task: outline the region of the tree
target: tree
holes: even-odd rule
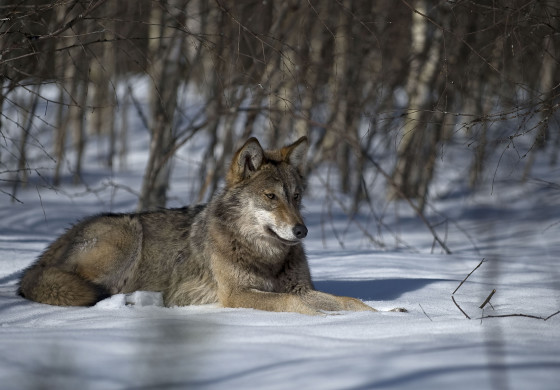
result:
[[[185,19],[186,1],[179,1],[159,2],[152,8],[150,16],[149,47],[149,56],[150,60],[148,74],[153,82],[151,94],[151,119],[150,128],[151,138],[149,156],[144,177],[139,205],[140,210],[166,206],[166,196],[171,170],[171,160],[174,141],[173,130],[179,84],[183,71],[181,67],[181,53],[187,33]]]
[[[382,176],[391,199],[402,197],[412,198],[420,211],[429,203],[432,175],[441,163],[440,154],[451,143],[462,143],[473,150],[469,176],[473,190],[482,182],[489,159],[515,149],[528,178],[535,155],[548,152],[551,163],[556,163],[560,142],[558,118],[560,32],[559,9],[554,1],[439,2],[427,0],[389,2],[358,0],[301,2],[292,0],[280,2],[182,0],[123,2],[114,0],[7,3],[2,6],[5,16],[0,22],[0,76],[2,83],[0,129],[5,141],[0,147],[1,175],[15,181],[11,195],[45,160],[52,169],[52,177],[40,176],[51,184],[61,182],[68,169],[78,182],[84,169],[81,157],[91,137],[108,137],[110,147],[102,159],[111,167],[120,140],[120,150],[126,150],[126,107],[132,107],[152,137],[138,208],[147,209],[165,206],[174,153],[200,134],[208,140],[195,192],[202,201],[216,190],[237,141],[256,133],[273,147],[306,134],[312,139],[313,159],[310,170],[328,164],[332,179],[352,204],[347,210],[358,210]],[[32,164],[27,150],[37,142],[40,130],[52,134],[54,151],[48,150]],[[133,80],[140,78],[151,84],[149,105],[135,99]],[[196,110],[179,97],[186,85],[199,93]],[[379,158],[392,163],[388,176],[368,174],[379,169],[370,162]],[[57,100],[40,95],[48,83],[57,84],[60,94]],[[15,95],[28,90],[38,104],[17,101]],[[49,119],[34,112],[42,104],[48,106]]]

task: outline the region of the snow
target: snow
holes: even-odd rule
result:
[[[247,309],[223,309],[215,305],[162,308],[160,293],[144,292],[111,297],[90,308],[65,308],[32,303],[16,295],[18,276],[52,240],[77,219],[99,212],[133,210],[137,199],[133,193],[110,187],[94,193],[67,185],[57,192],[33,186],[17,194],[24,204],[10,203],[8,197],[0,198],[0,389],[54,388],[61,389],[197,388],[202,389],[479,389],[557,389],[560,378],[560,314],[545,321],[526,317],[481,318],[488,315],[523,314],[546,317],[560,310],[560,272],[557,265],[560,254],[560,190],[538,179],[521,184],[508,176],[473,194],[463,189],[461,161],[450,162],[437,179],[429,221],[446,220],[436,229],[454,253],[443,254],[422,222],[401,203],[398,213],[387,213],[383,222],[400,240],[385,232],[385,249],[372,248],[367,237],[339,211],[326,223],[324,193],[313,190],[307,197],[305,214],[309,233],[305,243],[316,288],[327,292],[357,297],[382,311],[309,316],[292,313],[272,313]],[[92,163],[87,174],[96,188],[110,182],[139,189],[146,155],[136,150],[128,164],[131,169],[106,178],[107,173]],[[189,159],[179,159],[175,172],[177,185],[172,186],[172,206],[178,206],[189,188],[182,165],[191,165],[196,158],[183,152]],[[541,162],[535,166],[535,176],[553,182],[559,177],[558,170]],[[366,210],[357,218],[374,231],[376,224]],[[494,288],[497,292],[483,311],[479,306]],[[453,295],[455,288],[485,258],[482,264]],[[393,307],[406,307],[409,313],[388,312]],[[453,302],[452,296],[469,316],[469,321]]]

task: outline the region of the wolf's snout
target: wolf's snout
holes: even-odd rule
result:
[[[308,230],[305,225],[301,224],[296,224],[292,231],[296,238],[297,237],[298,239],[302,239],[306,237],[308,232]]]

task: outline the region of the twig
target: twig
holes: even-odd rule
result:
[[[483,258],[477,266],[468,274],[453,292],[452,295],[456,293],[457,291],[470,276],[474,271],[480,267],[485,260],[485,258]]]
[[[560,310],[552,314],[545,318],[544,317],[544,321],[546,321],[551,318],[555,316],[560,313]]]
[[[423,308],[420,303],[419,305],[420,307],[427,318],[432,322],[433,322],[433,321]]]
[[[461,312],[465,315],[467,319],[471,319],[470,315],[469,317],[468,315],[458,304],[453,296],[452,295],[452,299],[454,303]]]
[[[61,34],[67,30],[71,28],[79,21],[84,19],[91,13],[96,9],[106,2],[108,0],[100,0],[96,2],[90,2],[88,8],[74,18],[58,28],[58,29],[48,34],[35,37],[33,39],[39,40],[43,40],[54,37]]]
[[[512,314],[496,315],[492,315],[482,316],[481,319],[488,318],[493,318],[514,317],[524,317],[528,318],[539,319],[545,321],[559,314],[560,314],[560,310],[552,314],[547,317],[538,316],[534,315],[524,314],[518,313],[520,314]]]
[[[431,233],[434,239],[448,255],[452,253],[445,243],[438,235],[436,231],[423,214],[421,210],[414,203],[410,198],[404,194],[400,188],[394,181],[388,173],[384,171],[380,165],[365,151],[361,151],[366,158],[387,181],[401,198],[404,199],[415,212]]]
[[[43,213],[45,221],[46,222],[47,222],[47,218],[46,214],[42,200],[42,199],[38,186],[36,186],[36,190],[39,197],[40,203]]]
[[[347,209],[343,203],[338,197],[334,195],[334,191],[331,190],[329,183],[324,180],[319,174],[318,178],[322,185],[324,185],[332,199],[336,202],[343,212],[349,216],[351,216],[351,212]],[[374,244],[381,248],[385,247],[384,243],[376,239],[372,234],[368,232],[367,228],[362,225],[356,218],[352,220],[356,225],[369,240]],[[342,241],[339,238],[339,244],[343,245]]]
[[[15,201],[21,204],[25,204],[15,196],[12,194],[8,192],[1,189],[0,188],[0,193],[2,193],[9,196],[12,200],[13,201]]]
[[[481,305],[479,308],[482,309],[484,308],[486,304],[488,304],[490,300],[495,293],[496,291],[494,288],[492,291]]]
[[[463,37],[451,30],[446,28],[442,25],[438,24],[435,20],[431,18],[427,15],[421,12],[415,8],[405,0],[400,0],[415,13],[418,14],[427,20],[432,24],[442,31],[446,32],[452,36],[467,47],[477,56],[488,66],[494,71],[503,77],[503,73],[494,65],[479,52]]]

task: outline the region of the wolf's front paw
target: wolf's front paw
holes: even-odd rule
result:
[[[339,297],[342,301],[344,308],[344,310],[349,311],[378,311],[378,310],[367,305],[358,299],[350,297]]]

